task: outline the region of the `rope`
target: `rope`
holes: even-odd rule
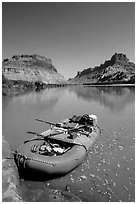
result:
[[[14,157],[6,156],[4,157],[1,158],[3,159],[14,159]],[[14,151],[10,151],[13,155],[18,154]]]
[[[17,162],[18,166],[20,166],[20,162],[23,163],[23,167],[25,168],[25,166],[26,160],[30,160],[43,163],[49,164],[54,166],[60,163],[62,162],[59,162],[55,164],[50,162],[45,161],[32,158],[30,158],[24,155],[22,155],[19,153],[16,154],[20,157],[17,158]],[[21,162],[21,160],[22,160],[22,161]]]
[[[49,164],[54,166],[60,163],[62,162],[60,162],[56,163],[56,164],[49,162],[45,161],[32,158],[28,158],[26,159],[31,160],[43,163]]]
[[[18,160],[17,158],[17,162],[18,166],[20,166],[19,162],[20,164],[20,159],[22,159],[21,163],[23,163],[23,167],[25,168],[25,166],[26,160],[30,160],[43,163],[48,164],[54,166],[59,165],[57,164],[61,164],[61,162],[54,163],[46,161],[45,161],[38,159],[30,158],[24,155],[22,155],[19,153],[16,154],[19,155]],[[76,158],[73,160],[78,160]]]
[[[4,159],[15,159],[12,157],[4,157],[6,158],[1,158]]]

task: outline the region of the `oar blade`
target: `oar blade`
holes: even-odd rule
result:
[[[26,132],[29,134],[33,134],[37,135],[37,133],[35,132],[30,131]]]

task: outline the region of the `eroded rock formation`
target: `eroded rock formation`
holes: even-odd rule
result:
[[[58,72],[56,68],[52,65],[52,61],[51,60],[36,54],[32,55],[15,55],[10,59],[4,59],[2,65],[2,70],[4,77],[10,80],[19,80],[33,82],[40,81],[47,84],[52,84],[65,83],[66,81],[63,76],[59,73]]]
[[[3,96],[12,95],[18,94],[25,91],[29,89],[42,89],[49,85],[53,85],[66,84],[67,82],[65,79],[57,70],[52,64],[52,63],[51,59],[46,59],[48,58],[35,54],[33,55],[15,55],[10,59],[4,59],[2,63],[2,92]]]
[[[90,68],[84,69],[82,72],[78,71],[76,76],[75,77],[75,78],[69,80],[70,83],[83,83],[88,84],[97,83],[101,84],[106,83],[129,83],[134,84],[135,82],[135,64],[131,62],[129,62],[129,60],[126,56],[125,54],[119,53],[120,54],[116,53],[111,57],[111,59],[104,62],[104,64],[99,65],[101,66],[95,66],[94,68]]]

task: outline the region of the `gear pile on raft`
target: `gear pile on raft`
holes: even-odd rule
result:
[[[17,165],[20,176],[25,178],[25,177],[30,175],[34,175],[34,178],[41,176],[44,181],[50,176],[61,176],[68,173],[82,163],[82,162],[91,148],[94,144],[99,135],[100,131],[97,121],[97,117],[94,115],[90,115],[86,114],[82,116],[74,116],[59,123],[53,123],[49,122],[39,119],[34,119],[37,121],[49,124],[51,128],[42,133],[28,132],[28,133],[36,135],[33,138],[26,140],[23,144],[19,146],[14,154],[15,163]]]

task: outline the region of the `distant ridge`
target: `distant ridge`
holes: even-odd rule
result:
[[[78,71],[76,76],[73,78],[69,79],[69,83],[84,84],[108,84],[129,83],[134,84],[135,82],[135,65],[133,62],[129,62],[129,60],[126,56],[125,54],[119,53],[115,53],[111,58],[111,59],[104,62],[104,64],[99,65],[101,66],[95,66],[94,68],[90,68],[84,69],[82,72]]]

